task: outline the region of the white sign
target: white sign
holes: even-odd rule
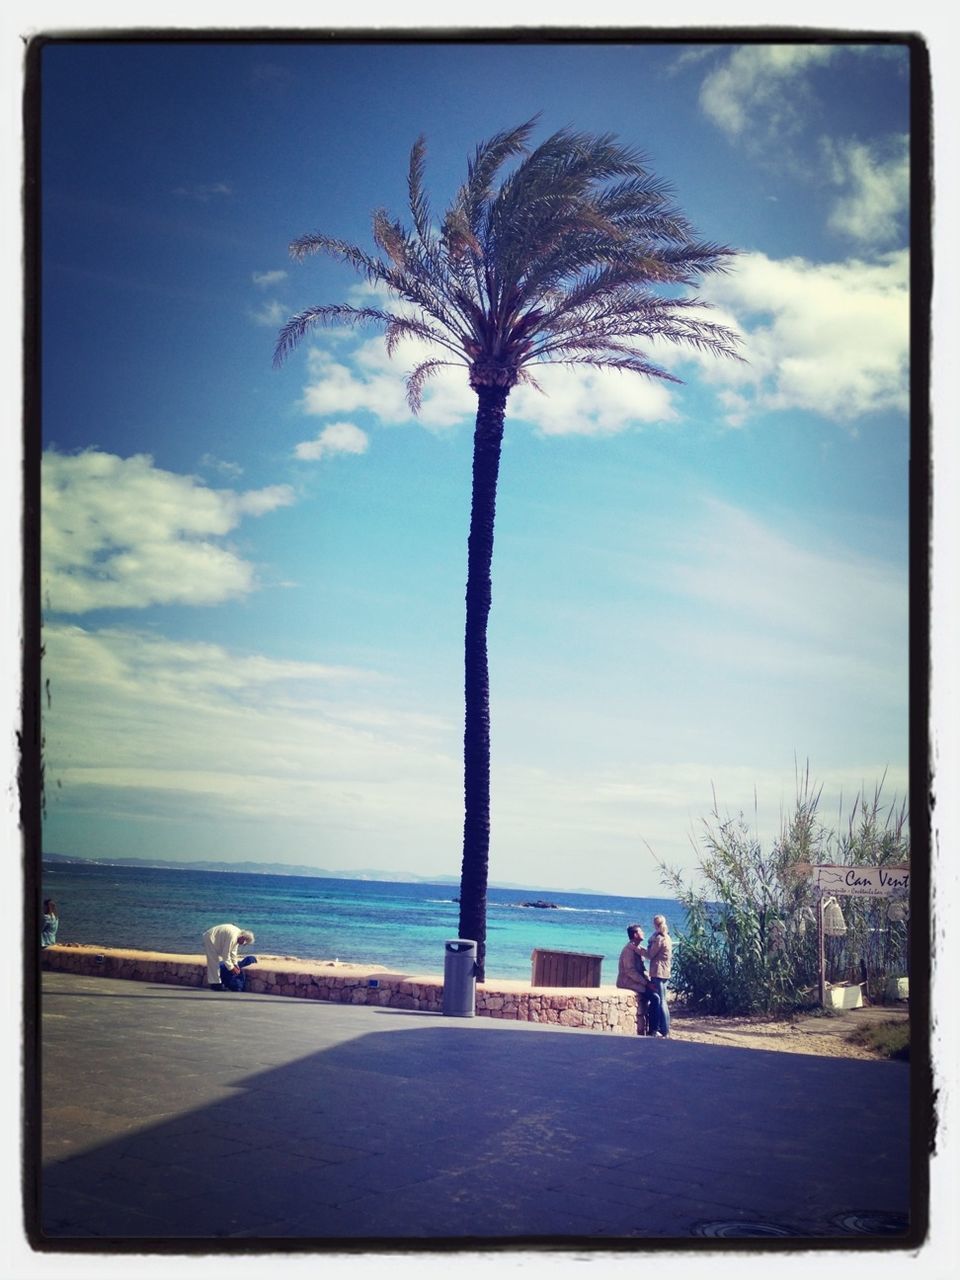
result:
[[[903,866],[875,867],[859,865],[815,865],[810,868],[810,875],[814,885],[828,894],[879,897],[905,896],[909,894],[910,868]]]

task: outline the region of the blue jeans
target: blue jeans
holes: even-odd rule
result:
[[[242,971],[237,975],[224,964],[220,963],[220,977],[223,987],[233,992],[243,992],[245,988],[245,976],[243,972],[244,968],[256,962],[256,957],[247,955],[238,960],[238,968]]]
[[[652,1037],[659,1028],[661,1013],[661,1004],[659,995],[652,987],[647,989],[642,998],[645,1008],[647,1028],[646,1034]]]
[[[657,997],[657,1003],[656,1016],[654,1016],[654,1003],[651,999],[650,1019],[651,1033],[658,1031],[664,1036],[669,1035],[670,1021],[666,992],[666,978],[651,978],[650,980]]]

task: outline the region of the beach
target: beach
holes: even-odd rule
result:
[[[850,1039],[860,1029],[886,1022],[905,1023],[909,1017],[906,1002],[896,1004],[865,1006],[829,1016],[813,1013],[802,1013],[789,1018],[729,1017],[697,1014],[675,1006],[671,1007],[671,1035],[680,1041],[738,1048],[870,1061],[883,1060],[880,1053]]]

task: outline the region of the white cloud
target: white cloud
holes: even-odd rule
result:
[[[896,135],[869,145],[857,139],[819,138],[819,152],[811,166],[790,143],[823,114],[822,103],[816,102],[811,72],[840,55],[864,55],[870,46],[784,44],[747,46],[734,49],[703,80],[700,93],[700,108],[732,141],[775,163],[802,169],[808,182],[842,189],[828,218],[829,228],[864,245],[884,245],[896,242],[909,198],[909,156],[907,135]]]
[[[296,694],[308,700],[305,685],[383,682],[376,673],[357,668],[239,653],[212,642],[171,640],[159,635],[122,628],[87,629],[78,625],[57,623],[46,626],[44,635],[51,670],[68,683],[88,681],[93,685],[114,682],[116,686],[160,696],[171,703],[193,698],[198,691],[245,691],[250,694],[269,688],[275,690],[285,685],[289,699]]]
[[[440,718],[394,705],[386,697],[392,686],[376,672],[230,651],[217,644],[174,641],[115,628],[96,631],[55,623],[45,627],[44,675],[50,678],[51,700],[46,720],[48,778],[59,783],[50,800],[54,806],[93,806],[100,815],[117,805],[130,814],[159,813],[176,825],[186,800],[210,821],[238,818],[270,822],[280,843],[287,827],[310,822],[319,830],[347,824],[368,835],[391,824],[399,828],[446,815],[454,841],[459,810],[458,734]]]
[[[224,854],[222,831],[248,828],[242,855],[342,866],[380,866],[456,873],[462,821],[461,709],[456,694],[449,718],[407,708],[408,692],[372,671],[237,652],[215,644],[175,641],[116,628],[95,631],[56,623],[45,628],[45,673],[51,679],[51,706],[45,713],[49,819],[70,832],[72,814],[95,814],[112,845],[98,845],[98,852],[129,851],[130,832],[149,824],[164,856],[200,846]],[[491,874],[496,879],[655,894],[658,875],[643,842],[671,863],[692,863],[689,841],[710,805],[712,784],[723,808],[751,810],[756,786],[763,830],[773,834],[794,793],[792,744],[780,742],[759,767],[728,750],[722,764],[707,749],[700,758],[623,758],[614,765],[584,757],[572,770],[520,763],[505,750],[494,752],[492,783],[495,830]],[[840,789],[848,801],[863,783],[872,788],[887,764],[867,757],[825,770],[822,812],[833,816]],[[906,770],[895,766],[887,775],[887,792],[906,794]]]
[[[755,413],[803,409],[846,424],[877,410],[905,410],[908,404],[909,272],[906,252],[881,255],[877,260],[816,263],[797,258],[777,260],[760,253],[742,254],[728,275],[712,278],[702,292],[715,306],[704,317],[743,333],[745,364],[655,341],[648,344],[649,353],[669,370],[683,374],[684,367],[696,367],[700,380],[714,386],[733,426]],[[679,416],[670,384],[625,373],[544,365],[532,369],[545,395],[522,383],[511,392],[507,413],[546,435],[610,435],[648,423],[675,421]],[[430,352],[425,344],[407,342],[389,359],[379,336],[348,347],[313,346],[308,355],[309,380],[301,404],[307,414],[322,416],[368,412],[387,425],[414,421],[405,400],[404,375]],[[474,418],[476,403],[461,367],[451,367],[426,384],[420,422],[429,428],[445,428]]]
[[[293,489],[288,485],[273,485],[257,490],[250,490],[239,493],[228,491],[219,491],[221,497],[227,501],[228,505],[232,505],[238,516],[260,516],[282,507],[292,505],[295,499]]]
[[[659,643],[649,650],[618,600],[605,704],[569,678],[518,694],[501,678],[496,712],[498,745],[493,757],[494,879],[656,893],[656,872],[642,841],[671,863],[691,864],[689,837],[709,808],[712,783],[723,807],[751,809],[755,785],[770,835],[793,794],[793,752],[808,752],[826,787],[822,812],[834,816],[840,789],[848,801],[862,783],[871,788],[889,764],[887,790],[905,795],[908,778],[896,735],[877,726],[907,720],[907,571],[823,539],[814,547],[729,504],[711,500],[686,507],[680,535],[673,516],[651,531],[624,583],[624,597],[666,599]],[[223,831],[240,832],[246,856],[292,858],[336,866],[376,866],[455,872],[462,811],[460,687],[455,684],[426,696],[370,670],[252,653],[114,628],[97,631],[57,623],[44,629],[53,706],[46,718],[51,809],[69,832],[72,813],[94,814],[117,848],[139,824],[153,824],[158,849],[180,851],[195,839],[222,853]],[[638,678],[625,678],[615,665],[624,646]]]
[[[391,360],[380,337],[367,340],[335,357],[324,348],[312,347],[307,361],[311,379],[303,394],[302,407],[307,414],[323,416],[368,411],[385,424],[401,424],[416,421],[406,401],[405,377],[421,360],[437,354],[424,344],[406,342]],[[419,421],[429,428],[447,428],[476,415],[476,398],[468,386],[465,367],[443,368],[426,386]]]
[[[260,287],[266,288],[283,281],[288,278],[288,271],[279,269],[263,272],[253,272],[252,277],[253,283]]]
[[[744,334],[744,364],[653,341],[648,350],[670,371],[695,366],[701,379],[715,387],[730,423],[737,426],[753,413],[804,409],[845,424],[878,410],[905,410],[908,404],[909,274],[907,254],[899,251],[868,261],[813,263],[799,258],[776,260],[759,253],[741,255],[729,275],[713,278],[703,292],[715,306],[705,317]],[[507,413],[546,435],[611,435],[646,423],[675,421],[674,393],[668,383],[619,372],[544,366],[532,370],[546,395],[521,384],[511,392]],[[391,360],[378,336],[347,347],[339,343],[335,354],[324,346],[312,346],[307,357],[310,380],[301,399],[304,413],[321,416],[368,412],[387,425],[415,421],[405,401],[404,374],[430,352],[425,344],[405,342]],[[473,419],[477,406],[462,367],[450,367],[426,384],[420,423],[439,430]]]
[[[295,457],[302,460],[316,460],[338,454],[347,454],[358,455],[366,452],[369,442],[366,433],[349,422],[335,422],[323,428],[313,440],[298,443],[294,450]]]
[[[575,680],[556,707],[556,695],[533,694],[522,707],[501,707],[493,776],[498,847],[518,859],[552,867],[557,883],[615,885],[618,879],[646,887],[622,892],[649,893],[657,877],[641,843],[645,840],[670,863],[691,863],[688,835],[699,835],[699,819],[710,811],[712,785],[723,810],[752,809],[756,787],[763,838],[772,838],[794,795],[793,756],[810,752],[813,771],[825,785],[821,810],[826,822],[835,820],[841,793],[848,806],[862,785],[871,790],[885,772],[887,797],[907,795],[908,649],[908,578],[905,566],[857,553],[824,537],[812,543],[808,529],[795,537],[727,503],[703,500],[664,520],[658,537],[650,528],[635,580],[654,604],[655,645],[620,605],[610,614],[619,636],[631,638],[631,655],[641,674],[634,682],[616,667],[619,643],[608,649],[611,696],[605,709],[591,687],[588,706],[575,708]],[[536,724],[546,740],[538,753],[529,745],[525,723]],[[575,733],[578,744],[552,758],[552,743]],[[590,849],[589,876],[582,874],[584,847]],[[636,866],[625,872],[624,850],[630,850]],[[523,735],[524,751],[511,740]]]
[[[678,416],[671,403],[671,394],[667,382],[646,378],[626,371],[581,369],[545,366],[532,370],[544,394],[527,385],[519,385],[511,394],[507,411],[536,427],[545,435],[609,435],[621,432],[639,423],[672,421]]]
[[[732,139],[745,141],[753,146],[796,132],[806,120],[809,95],[804,76],[809,70],[830,60],[840,52],[838,46],[813,44],[744,45],[734,49],[721,65],[704,77],[700,92],[700,105],[706,115]]]
[[[159,603],[209,605],[250,592],[255,585],[253,567],[221,541],[247,516],[258,516],[294,502],[293,489],[284,485],[243,492],[211,489],[195,478],[161,470],[147,454],[127,458],[92,450],[76,455],[44,454],[42,470],[42,600],[52,612],[83,613],[96,608],[137,608]]]
[[[277,300],[267,300],[259,308],[250,311],[250,315],[256,324],[266,327],[277,328],[287,320],[289,315],[288,308]]]
[[[874,411],[907,409],[909,398],[909,270],[907,253],[897,251],[870,262],[856,260],[818,264],[799,259],[774,260],[760,253],[742,255],[730,275],[712,280],[706,294],[736,316],[739,328],[745,333],[745,364],[698,359],[704,378],[721,387],[733,423],[753,412],[804,409],[845,424]]]
[[[235,462],[218,458],[214,455],[208,452],[201,457],[199,465],[205,469],[214,470],[231,479],[238,479],[243,473],[243,467]]]
[[[602,887],[608,892],[653,896],[663,891],[655,859],[685,870],[688,883],[696,878],[692,870],[715,795],[722,818],[743,812],[755,833],[767,846],[779,835],[783,816],[791,811],[797,792],[796,762],[788,756],[758,766],[698,759],[637,764],[628,770],[583,769],[567,774],[528,767],[512,768],[509,776],[493,762],[493,784],[499,845],[515,850],[499,875],[536,884]],[[844,826],[854,797],[864,788],[870,796],[882,777],[886,802],[902,801],[908,793],[908,770],[866,756],[861,763],[829,768],[816,775],[811,761],[811,778],[823,787],[818,811],[828,829]]]
[[[776,679],[808,679],[813,686],[860,690],[905,706],[907,688],[908,583],[906,569],[858,555],[842,547],[800,545],[740,509],[715,500],[707,500],[699,520],[691,521],[673,542],[657,574],[662,589],[693,599],[708,610],[703,635],[689,634],[676,640],[698,661],[706,660],[720,669],[772,674]]]
[[[854,140],[835,141],[828,139],[822,140],[822,149],[832,183],[844,189],[829,218],[829,228],[865,244],[882,244],[892,242],[901,231],[901,220],[908,207],[910,174],[908,138],[899,134],[882,146],[871,147]]]
[[[305,413],[320,416],[368,411],[386,425],[417,422],[431,430],[443,430],[474,419],[478,402],[469,386],[465,364],[454,363],[442,368],[424,384],[421,411],[415,418],[406,402],[405,376],[422,360],[444,358],[443,350],[416,339],[401,340],[392,358],[387,355],[383,338],[376,336],[357,341],[348,331],[332,329],[308,353],[309,382],[300,402]],[[668,383],[624,372],[537,364],[531,370],[543,392],[523,383],[512,390],[507,408],[508,416],[528,423],[544,435],[611,435],[639,424],[676,420]],[[415,314],[415,309],[395,301],[383,287],[361,283],[352,287],[348,296],[354,306],[385,306],[404,314]],[[659,353],[669,369],[678,349],[674,347]],[[336,355],[329,349],[336,344]]]
[[[205,203],[217,196],[228,196],[233,194],[231,186],[224,182],[215,182],[213,183],[203,183],[187,184],[174,189],[174,195],[195,200],[201,203]]]
[[[304,391],[302,406],[306,413],[321,416],[368,411],[386,425],[417,421],[431,429],[444,429],[475,418],[476,396],[469,388],[465,366],[444,367],[425,385],[422,410],[415,420],[405,400],[405,376],[419,360],[430,357],[430,349],[424,344],[404,343],[392,359],[387,356],[381,338],[365,340],[351,352],[339,351],[336,357],[322,347],[312,347],[308,359],[311,381]],[[605,435],[619,432],[639,423],[673,420],[676,416],[667,384],[626,373],[543,365],[532,370],[543,393],[528,385],[519,385],[511,392],[507,414],[525,421],[546,435]]]
[[[319,347],[312,347],[308,354],[308,367],[311,380],[305,388],[301,404],[305,414],[322,416],[345,412],[369,411],[385,423],[396,423],[409,420],[412,416],[405,405],[402,381],[399,373],[378,377],[363,376],[344,360],[336,359],[327,351]]]

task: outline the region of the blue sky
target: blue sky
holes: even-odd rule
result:
[[[450,199],[478,140],[540,112],[543,135],[567,123],[639,145],[703,236],[741,250],[733,271],[701,292],[744,337],[745,366],[661,352],[682,388],[628,376],[545,372],[545,398],[524,387],[511,394],[498,505],[490,643],[493,732],[491,880],[645,895],[660,888],[652,855],[689,868],[712,795],[771,835],[793,796],[796,760],[824,784],[824,816],[885,774],[890,799],[907,788],[908,278],[907,256],[908,58],[900,47],[767,45],[481,46],[149,43],[50,46],[43,65],[43,599],[51,699],[46,725],[50,779],[45,847],[90,856],[264,859],[339,868],[457,874],[460,858],[463,604],[473,408],[464,378],[437,379],[417,422],[403,404],[403,377],[416,353],[387,358],[374,334],[317,333],[277,372],[270,363],[279,324],[306,304],[357,298],[353,274],[321,259],[291,263],[288,243],[314,229],[369,245],[369,215],[379,204],[403,216],[408,148],[424,132],[435,205]]]

